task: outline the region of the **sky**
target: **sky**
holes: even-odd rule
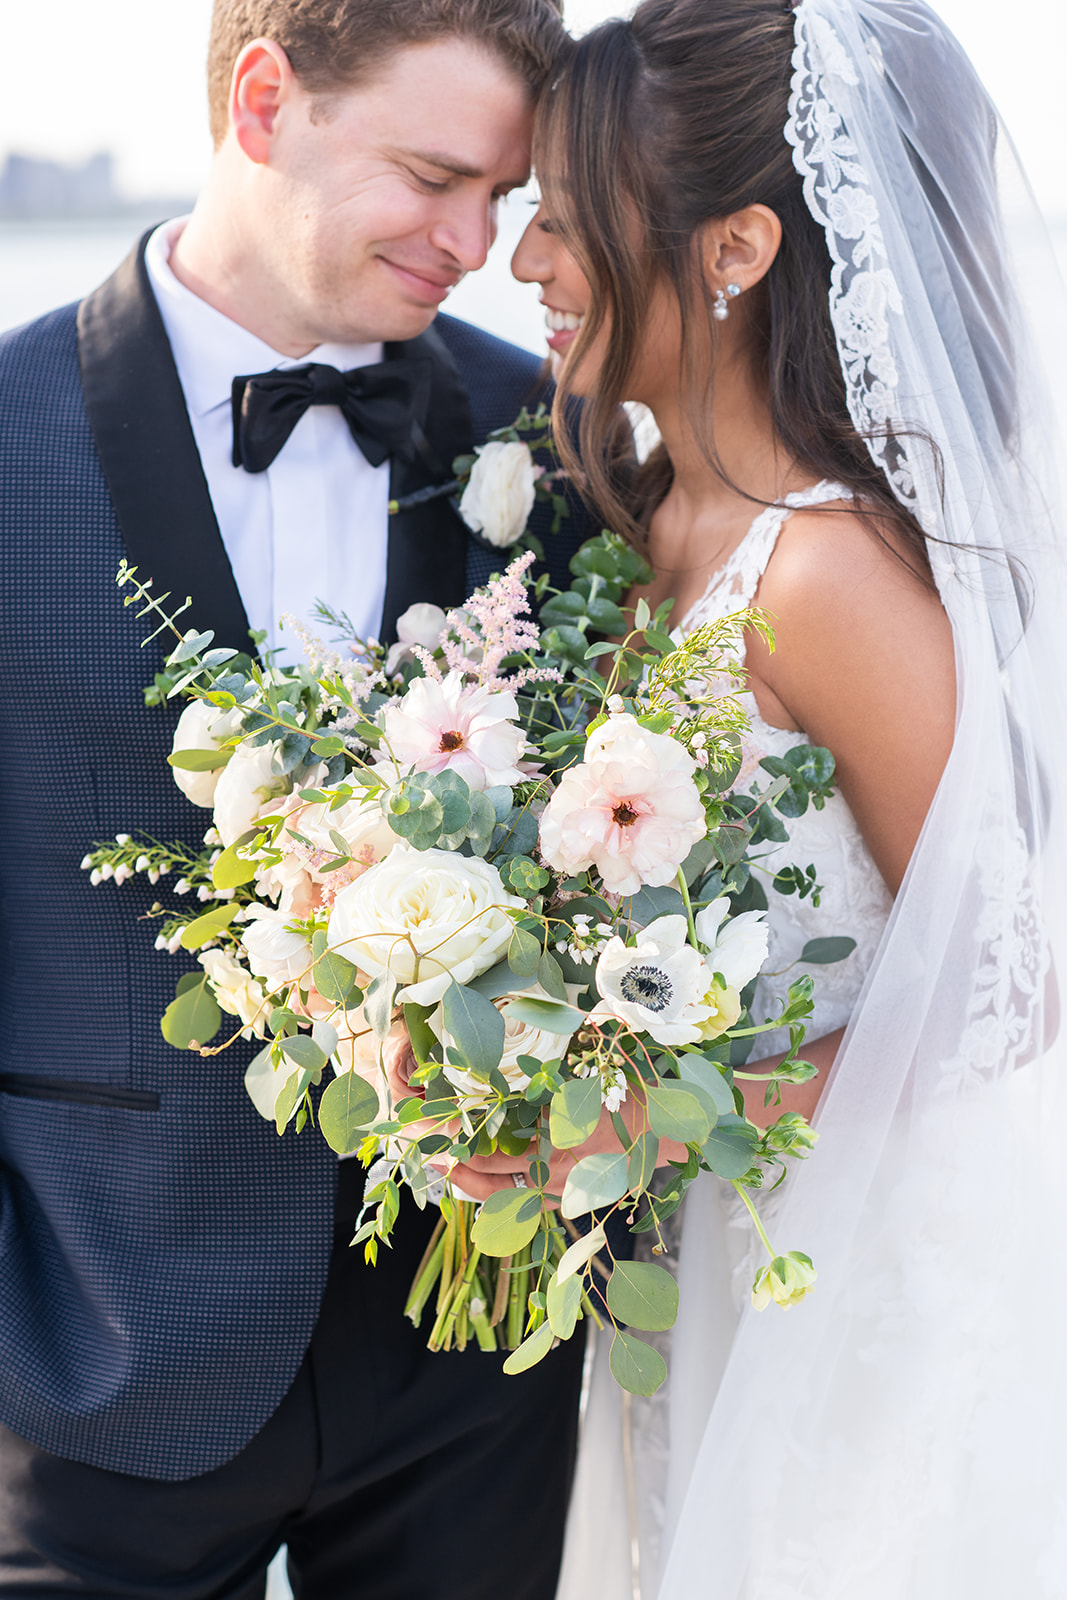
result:
[[[212,0],[51,0],[43,6],[9,3],[4,23],[5,79],[0,104],[0,156],[10,150],[75,162],[103,148],[116,153],[120,185],[132,196],[193,194],[209,160],[202,72]],[[1067,217],[1067,169],[1059,108],[1065,100],[1063,77],[1067,69],[1067,7],[1059,0],[942,0],[939,9],[964,43],[1005,117],[1042,206],[1051,218]],[[578,32],[607,16],[624,13],[626,8],[607,0],[568,0],[567,21]]]

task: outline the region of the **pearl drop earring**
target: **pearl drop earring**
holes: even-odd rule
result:
[[[723,321],[729,317],[729,308],[726,297],[735,298],[742,292],[738,284],[732,282],[726,285],[725,293],[721,288],[716,291],[712,308],[712,315],[716,320]]]

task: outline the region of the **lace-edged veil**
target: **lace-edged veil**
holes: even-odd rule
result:
[[[794,1173],[774,1229],[779,1248],[809,1251],[820,1273],[816,1293],[790,1313],[745,1311],[695,1461],[670,1505],[661,1600],[995,1600],[1062,1596],[1067,1542],[1067,1386],[1061,1376],[1067,1293],[1062,1257],[1067,1161],[1062,1145],[1066,1050],[1059,1010],[1067,972],[1067,688],[1062,535],[1054,467],[1062,437],[1040,356],[1062,384],[1066,307],[1037,214],[995,110],[957,42],[923,0],[804,0],[797,10],[788,140],[833,261],[832,315],[853,418],[898,496],[925,529],[935,579],[954,629],[958,682],[957,730],[952,755],[817,1116],[821,1139],[813,1159]]]

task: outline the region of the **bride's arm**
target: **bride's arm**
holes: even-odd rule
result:
[[[951,749],[955,716],[955,670],[951,628],[935,590],[867,530],[854,513],[809,511],[795,514],[784,526],[755,600],[771,614],[777,644],[773,655],[757,636],[749,641],[747,656],[750,684],[763,718],[774,725],[803,729],[812,744],[828,747],[835,758],[838,783],[887,886],[897,893]]]
[[[894,895],[898,891],[951,749],[955,715],[955,672],[951,628],[934,589],[903,564],[904,545],[887,548],[850,511],[796,513],[784,526],[757,595],[757,603],[772,615],[776,644],[773,654],[757,636],[747,646],[748,679],[763,718],[773,725],[803,729],[811,744],[828,747],[835,757],[838,783],[883,878]],[[785,1110],[811,1116],[843,1036],[843,1030],[804,1043],[803,1053],[820,1071],[809,1084],[785,1087],[780,1106],[765,1108],[760,1084],[744,1083],[747,1114],[763,1126]],[[781,1056],[751,1062],[746,1070],[767,1072]]]

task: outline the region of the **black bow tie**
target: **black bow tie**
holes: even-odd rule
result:
[[[234,433],[233,464],[255,474],[266,470],[278,455],[305,411],[314,404],[339,406],[359,449],[375,468],[392,455],[407,459],[412,453],[417,381],[411,361],[395,360],[342,373],[330,365],[317,363],[233,379],[232,393]]]

